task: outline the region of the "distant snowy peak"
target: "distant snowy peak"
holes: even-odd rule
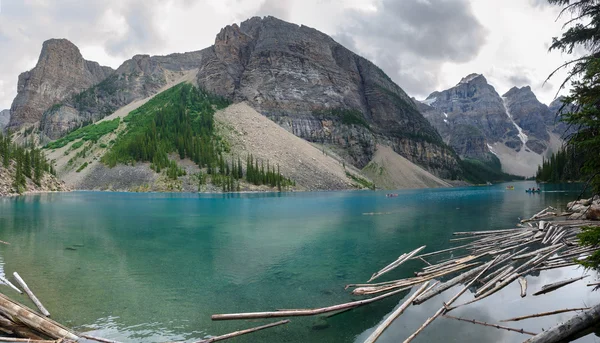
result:
[[[433,105],[437,100],[437,98],[435,97],[431,97],[424,100],[420,101],[422,103],[433,107]]]

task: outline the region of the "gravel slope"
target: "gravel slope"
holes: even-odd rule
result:
[[[308,142],[287,131],[266,117],[262,115],[245,103],[237,103],[215,113],[215,120],[220,131],[231,144],[232,154],[240,156],[244,164],[245,158],[250,152],[254,157],[265,161],[269,160],[271,164],[279,164],[280,170],[283,175],[296,181],[298,188],[308,190],[328,190],[355,189],[354,182],[346,176],[346,170],[353,173],[349,168],[344,168],[343,164],[319,150]]]
[[[375,155],[369,164],[363,169],[363,173],[374,181],[377,187],[385,189],[399,189],[422,188],[451,187],[451,185],[401,156],[395,152],[388,146],[378,145]]]

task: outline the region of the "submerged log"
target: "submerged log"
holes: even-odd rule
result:
[[[234,332],[224,335],[214,337],[207,339],[201,340],[194,343],[210,343],[227,339],[239,336],[258,331],[277,326],[289,323],[289,320],[284,320],[277,322],[257,327],[238,331]]]
[[[324,313],[333,312],[349,308],[352,308],[364,305],[380,300],[410,289],[412,287],[405,287],[373,298],[325,307],[321,308],[311,309],[285,310],[281,311],[259,312],[225,314],[215,314],[211,316],[211,320],[232,320],[247,319],[270,318],[282,317],[305,316],[310,316]]]
[[[557,325],[533,337],[525,342],[523,343],[554,343],[561,342],[574,335],[591,327],[596,325],[600,320],[600,304],[588,310],[574,316],[566,322]]]
[[[16,271],[13,274],[18,283],[19,283],[29,297],[34,303],[37,306],[41,313],[48,317],[51,315],[39,300],[33,293],[29,288],[25,282]]]
[[[518,329],[502,326],[497,324],[493,324],[480,321],[467,319],[456,317],[449,315],[444,315],[444,317],[461,321],[468,322],[485,326],[511,331],[534,336],[537,334],[535,333],[526,331],[522,329]]]
[[[558,310],[529,315],[511,318],[509,319],[501,320],[501,322],[519,321],[521,320],[540,317],[553,315],[568,312],[578,311],[582,311],[592,309],[589,307],[585,307],[587,308],[573,308]]]
[[[117,341],[99,337],[88,335],[82,335],[80,336],[89,340],[93,340],[98,342],[107,343],[121,343]]]
[[[396,319],[410,306],[415,298],[425,291],[431,282],[427,281],[410,297],[397,309],[381,324],[377,327],[375,331],[366,339],[364,343],[372,343],[376,341],[381,335],[392,323]]]
[[[77,340],[78,336],[62,325],[52,320],[41,315],[1,294],[0,295],[0,310],[10,316],[11,320],[21,323],[54,339],[58,339],[65,338],[73,340]]]
[[[544,294],[555,290],[570,284],[577,281],[581,280],[590,275],[586,275],[584,276],[570,279],[554,283],[548,284],[543,286],[539,292],[533,293],[534,296]]]

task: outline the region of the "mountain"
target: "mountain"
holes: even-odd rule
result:
[[[310,141],[330,145],[352,164],[360,168],[365,167],[372,158],[378,142],[383,142],[408,159],[448,178],[458,169],[457,160],[450,150],[446,148],[437,132],[422,116],[406,93],[375,65],[345,48],[326,35],[314,29],[285,22],[272,17],[261,18],[255,17],[236,25],[227,26],[217,35],[208,66],[199,70],[198,83],[203,88],[236,101],[246,101],[254,108],[296,135]]]
[[[444,142],[436,130],[419,112],[418,108],[403,90],[375,65],[347,49],[328,36],[314,29],[285,22],[272,17],[255,17],[241,23],[227,26],[217,34],[214,45],[199,51],[163,56],[138,55],[125,62],[116,71],[95,74],[95,78],[83,78],[89,72],[72,72],[83,68],[59,68],[82,63],[83,59],[67,58],[61,60],[59,55],[49,61],[42,57],[49,54],[44,50],[36,68],[22,75],[18,95],[14,102],[11,123],[12,127],[23,127],[24,123],[39,123],[34,134],[43,143],[60,138],[73,129],[105,117],[125,106],[153,95],[185,75],[195,73],[194,83],[211,94],[221,96],[235,103],[246,102],[255,110],[271,119],[289,132],[310,142],[321,144],[339,156],[350,165],[363,168],[373,159],[378,144],[389,146],[400,155],[441,177],[448,178],[456,177],[461,173],[457,156]],[[35,97],[54,85],[64,83],[63,79],[80,81],[69,83],[68,91],[52,94],[42,102]],[[49,69],[55,70],[56,77],[42,78],[35,82],[23,75],[39,75],[38,70],[51,62],[56,64]],[[43,46],[52,46],[49,40]],[[88,81],[84,87],[81,78]],[[36,111],[25,111],[29,107]],[[74,48],[67,56],[73,55]]]
[[[2,132],[8,124],[10,120],[10,110],[3,110],[1,111],[0,112],[0,132]]]
[[[516,175],[529,176],[534,174],[543,157],[556,150],[561,143],[558,126],[555,120],[556,106],[550,108],[538,100],[529,86],[520,88],[514,87],[500,97],[493,86],[489,84],[484,76],[479,74],[471,74],[464,78],[455,86],[447,90],[434,92],[423,101],[416,103],[422,113],[438,131],[446,143],[453,147],[461,157],[483,161],[492,162],[497,158],[501,161],[503,171]]]
[[[39,123],[45,110],[58,103],[64,99],[80,92],[100,82],[113,72],[111,68],[101,66],[95,62],[85,60],[76,46],[66,39],[52,39],[43,43],[40,56],[36,65],[32,70],[20,74],[18,80],[17,95],[12,104],[11,109],[12,114],[8,128],[13,130]]]

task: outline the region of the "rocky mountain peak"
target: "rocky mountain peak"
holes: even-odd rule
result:
[[[487,84],[487,80],[486,79],[482,74],[473,73],[469,75],[461,79],[461,80],[458,85],[462,84],[477,83],[483,83]]]
[[[501,96],[504,98],[516,98],[532,100],[538,101],[530,86],[524,86],[520,88],[518,87],[513,87],[503,95]]]
[[[101,66],[95,62],[85,60],[77,47],[67,39],[50,39],[43,43],[41,52],[36,66],[31,70],[21,74],[18,79],[17,94],[11,107],[11,117],[9,127],[13,129],[17,129],[27,124],[33,124],[40,120],[44,111],[67,97],[80,92],[100,82],[113,72],[111,68]]]

